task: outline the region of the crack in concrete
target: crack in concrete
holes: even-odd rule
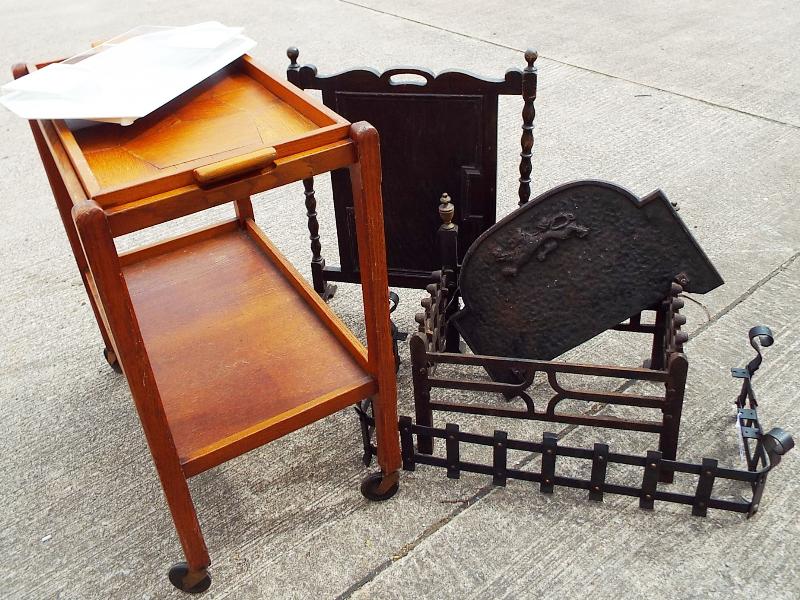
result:
[[[705,323],[700,326],[691,334],[690,339],[696,337],[751,296],[759,289],[777,275],[789,268],[792,264],[800,255],[800,250],[786,260],[756,283],[713,316]]]
[[[633,84],[657,91],[698,102],[714,107],[748,116],[794,129],[800,129],[800,125],[736,108],[687,94],[630,79],[548,56],[539,54],[539,58],[609,78]],[[384,15],[393,17],[434,29],[439,31],[448,33],[508,50],[524,52],[527,48],[519,48],[432,24],[394,13],[361,4],[352,0],[339,0],[340,2]]]
[[[453,520],[460,514],[485,497],[493,492],[495,486],[488,484],[481,488],[469,498],[464,500],[463,504],[446,516],[427,527],[418,537],[402,547],[390,558],[384,561],[370,571],[363,577],[337,596],[334,600],[345,600],[349,598],[357,591],[374,579],[381,573],[390,567],[397,561],[405,557],[423,542]]]

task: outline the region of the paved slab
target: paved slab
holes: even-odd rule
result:
[[[653,515],[640,511],[625,498],[589,505],[580,494],[560,491],[551,499],[519,483],[491,493],[480,476],[451,481],[432,468],[404,475],[401,491],[389,504],[366,504],[356,489],[363,474],[354,416],[342,413],[191,480],[192,489],[214,562],[211,598],[372,597],[534,596],[545,590],[558,595],[637,596],[745,595],[761,586],[780,599],[799,587],[797,533],[791,498],[798,493],[797,458],[790,455],[770,482],[763,511],[753,522],[715,513],[707,520],[691,519],[681,507],[660,507]],[[687,306],[690,330],[699,334],[690,346],[689,406],[681,441],[686,456],[736,457],[728,410],[732,388],[726,369],[747,360],[745,330],[761,320],[776,329],[777,341],[758,380],[766,422],[797,431],[797,294],[800,215],[796,206],[800,133],[790,124],[796,115],[782,95],[792,91],[794,37],[782,33],[800,12],[791,4],[765,52],[786,69],[763,70],[758,94],[740,97],[730,83],[711,76],[727,68],[720,47],[738,42],[734,31],[719,34],[719,44],[702,35],[707,7],[668,16],[673,40],[682,22],[691,25],[682,57],[705,57],[710,66],[692,89],[646,46],[618,36],[614,19],[583,20],[582,36],[563,34],[566,18],[533,31],[558,35],[542,54],[579,65],[541,59],[534,170],[535,193],[574,178],[608,178],[642,195],[659,186],[682,206],[682,214],[728,282],[725,286]],[[100,356],[100,342],[26,123],[0,112],[0,290],[0,380],[4,433],[0,440],[0,543],[6,559],[0,563],[0,585],[9,598],[179,598],[163,575],[181,553],[124,380],[110,372]],[[259,43],[254,56],[279,73],[286,67],[285,47],[298,44],[302,58],[329,72],[357,65],[423,64],[437,70],[455,66],[492,76],[518,64],[528,31],[512,20],[496,31],[498,46],[471,37],[502,13],[465,7],[446,22],[436,8],[426,18],[436,27],[462,28],[466,36],[334,0],[315,0],[272,9],[260,3],[175,3],[152,9],[131,3],[114,6],[94,0],[32,8],[0,0],[5,27],[0,46],[0,64],[76,53],[89,41],[113,35],[141,23],[186,24],[210,18],[244,26]],[[263,194],[256,202],[256,217],[304,274],[309,272],[301,186]],[[499,182],[500,215],[515,207],[521,102],[510,97],[501,103]],[[640,361],[643,347],[609,334],[572,351],[570,359]],[[617,40],[615,65],[647,64],[653,81],[639,79],[636,71],[596,74],[597,39]],[[342,284],[332,306],[362,335],[359,288]],[[230,214],[225,208],[121,240],[123,247]],[[330,262],[336,262],[329,185],[319,181],[323,240]],[[774,561],[746,578],[734,559],[744,540]],[[653,33],[651,9],[630,9],[624,18],[641,38]],[[406,348],[399,376],[401,413],[412,411]],[[411,329],[419,292],[406,291],[397,321]],[[609,434],[610,442],[640,450],[652,445],[652,438]],[[691,94],[718,105],[729,100],[759,107],[754,116],[684,97]],[[575,14],[577,5],[561,1],[528,16]],[[541,435],[542,427],[509,423],[515,435]],[[461,426],[490,432],[496,424],[464,417]],[[578,429],[567,440],[593,442],[597,433]]]
[[[761,0],[733,5],[725,0],[713,0],[699,4],[690,0],[644,4],[601,0],[588,7],[578,0],[545,3],[510,0],[489,10],[481,0],[460,1],[457,9],[448,4],[415,0],[399,3],[388,0],[345,0],[350,3],[397,15],[436,27],[507,47],[523,49],[530,44],[537,45],[545,57],[688,96],[770,119],[800,126],[800,111],[794,96],[800,84],[800,68],[793,57],[800,49],[800,44],[795,33],[800,25],[800,14],[792,0]]]

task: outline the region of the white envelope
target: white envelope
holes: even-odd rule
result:
[[[118,123],[128,125],[155,110],[232,62],[254,47],[256,42],[242,34],[242,28],[227,27],[217,22],[207,22],[185,27],[138,27],[75,57],[50,65],[2,86],[0,90],[8,93],[0,97],[0,103],[19,116],[28,119],[77,119]]]

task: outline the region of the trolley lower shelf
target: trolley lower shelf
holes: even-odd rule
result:
[[[122,256],[123,271],[175,444],[186,476],[191,476],[339,410],[377,391],[377,385],[366,369],[366,352],[250,220],[242,229],[236,220]]]

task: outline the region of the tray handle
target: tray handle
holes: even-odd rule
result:
[[[274,164],[277,153],[274,147],[268,147],[249,153],[227,159],[208,165],[193,169],[193,176],[196,183],[202,187],[206,187],[222,180],[231,178],[250,171],[266,168]]]

